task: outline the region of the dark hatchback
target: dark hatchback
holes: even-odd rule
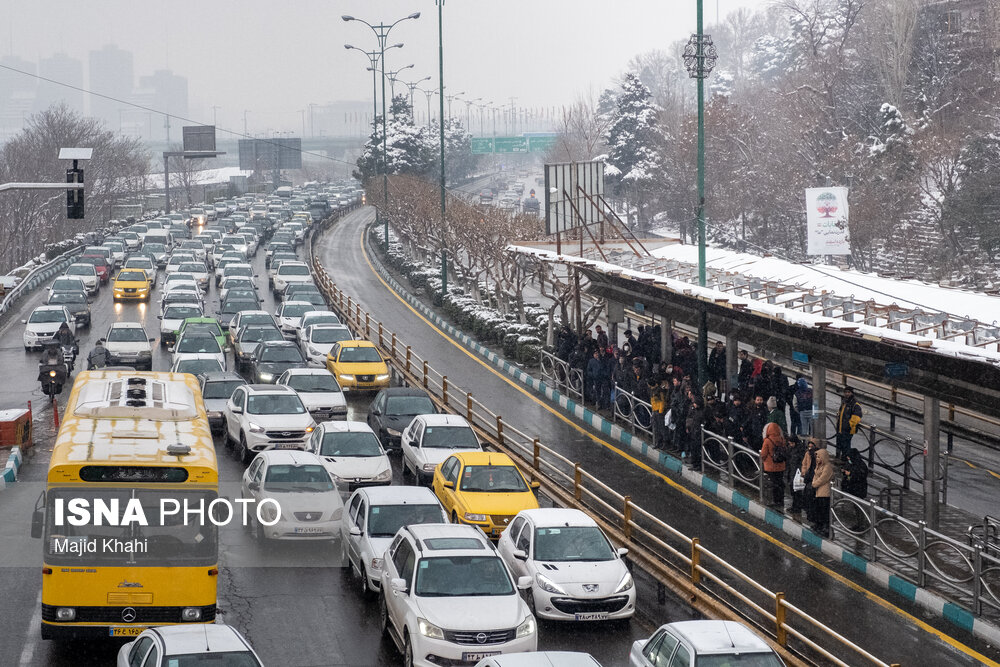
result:
[[[400,448],[400,436],[416,415],[438,413],[437,409],[427,392],[419,388],[405,387],[391,387],[380,390],[370,405],[367,418],[367,423],[377,435],[386,449]]]

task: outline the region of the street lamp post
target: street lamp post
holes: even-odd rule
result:
[[[387,174],[388,170],[387,161],[387,131],[385,85],[385,54],[387,38],[392,28],[402,21],[410,19],[417,19],[421,16],[418,11],[388,25],[384,24],[373,25],[361,19],[348,15],[343,15],[342,20],[346,22],[358,21],[366,25],[373,30],[378,39],[380,50],[380,54],[382,82],[382,116],[383,134],[382,138],[383,148],[383,208],[387,210],[388,202]],[[384,218],[384,246],[387,253],[389,245],[388,214]]]
[[[394,99],[395,95],[394,86],[398,78],[398,74],[404,70],[413,68],[414,67],[413,63],[405,66],[394,71],[388,72],[388,76],[390,83],[390,99]]]
[[[467,115],[466,116],[466,132],[471,133],[471,127],[470,112],[471,106],[482,100],[482,97],[471,100],[463,100],[466,106]]]
[[[243,131],[244,137],[249,138],[247,120],[247,115],[250,111],[245,109],[243,112]]]
[[[451,106],[452,102],[457,98],[465,94],[464,91],[454,94],[445,96],[448,101],[448,118],[450,119],[452,115],[452,111]],[[443,103],[442,108],[443,110]]]
[[[425,81],[431,80],[432,76],[427,76],[415,82],[409,82],[401,81],[408,88],[411,112],[415,122],[414,94],[414,90],[418,88],[419,84]]]
[[[710,36],[703,34],[703,0],[697,0],[697,31],[690,39],[684,50],[683,60],[690,77],[697,79],[698,131],[697,142],[697,177],[698,199],[697,217],[698,231],[698,274],[699,286],[706,287],[706,223],[704,215],[705,196],[704,131],[704,81],[709,75],[717,61],[717,53]],[[698,336],[698,365],[699,387],[707,381],[707,313],[703,305],[700,312]]]
[[[442,301],[447,295],[447,268],[446,205],[445,176],[445,135],[444,104],[445,100],[443,70],[443,8],[444,0],[435,0],[438,7],[439,51],[439,115],[440,165],[440,203],[442,236],[441,265]]]
[[[369,57],[370,66],[365,70],[373,72],[373,111],[372,122],[375,123],[378,117],[377,105],[378,101],[377,88],[377,80],[378,64],[380,60],[380,51],[374,50],[370,52],[349,44],[344,44],[346,50],[357,50]],[[403,44],[395,44],[386,48],[401,48]]]
[[[427,114],[428,126],[430,126],[432,122],[431,109],[430,105],[431,99],[434,95],[438,94],[438,90],[427,90],[419,89],[425,94],[427,103]]]

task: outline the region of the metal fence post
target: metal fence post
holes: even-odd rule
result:
[[[473,421],[473,398],[471,393],[467,393],[466,408],[466,418],[470,425]]]
[[[909,490],[909,486],[911,469],[911,451],[912,441],[910,437],[905,437],[904,440],[905,445],[904,458],[903,487],[905,490]]]
[[[726,438],[727,456],[727,471],[729,478],[729,482],[731,486],[735,486],[735,467],[734,458],[736,451],[735,442],[730,438]]]
[[[632,520],[632,508],[631,497],[628,495],[624,497],[623,520],[623,530],[625,537],[628,542],[631,542],[632,538],[632,528],[631,524]]]
[[[501,445],[505,444],[504,440],[503,427],[502,417],[498,414],[496,417],[496,427],[498,443]]]
[[[448,383],[447,376],[442,376],[442,398],[443,402],[447,407],[448,403]]]
[[[533,467],[536,471],[539,469],[540,461],[540,443],[538,438],[533,438],[533,452],[532,463]]]
[[[701,575],[698,569],[700,565],[700,553],[699,546],[700,542],[699,538],[696,537],[691,539],[691,569],[690,574],[692,582],[697,586],[700,582]]]
[[[425,389],[428,387],[428,373],[429,369],[428,367],[428,363],[425,359],[422,364],[423,370],[423,375],[422,382]]]
[[[405,349],[405,369],[408,374],[411,370],[411,366],[412,350],[410,345],[407,345]]]
[[[575,500],[580,501],[582,497],[582,470],[579,463],[575,463],[574,468],[574,487],[573,491]]]
[[[705,443],[705,430],[704,425],[700,425],[700,442],[699,444],[701,452],[700,453],[700,464],[701,472],[704,476],[705,470],[705,460],[706,456]],[[634,409],[633,411],[633,420],[634,418]]]
[[[974,544],[974,564],[973,607],[975,615],[982,615],[982,610],[983,606],[981,597],[982,593],[982,550],[980,544]]]
[[[786,613],[786,609],[784,604],[785,594],[782,592],[775,592],[775,600],[776,640],[783,648],[787,643],[787,633],[785,629]]]
[[[926,522],[922,521],[918,522],[919,527],[918,546],[917,586],[924,587],[926,583]]]
[[[383,326],[381,322],[378,322],[378,345],[380,348],[384,348],[383,331]]]
[[[393,331],[391,338],[391,354],[393,359],[395,359],[397,352],[396,348],[397,342],[397,336]]]
[[[371,334],[370,331],[370,315],[367,311],[364,313],[365,327],[365,337],[369,339]],[[360,317],[360,306],[359,308],[359,319]]]
[[[870,500],[868,501],[869,511],[869,520],[870,522],[868,540],[869,538],[869,561],[876,562],[878,557],[876,528],[877,514],[878,511],[875,503]]]

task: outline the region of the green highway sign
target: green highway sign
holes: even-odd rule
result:
[[[494,140],[492,137],[484,138],[479,138],[473,137],[471,140],[471,154],[490,154],[494,153]]]
[[[533,136],[529,137],[529,152],[545,152],[554,147],[558,137],[554,136]]]
[[[495,141],[495,153],[528,153],[528,139],[525,137],[497,137]]]

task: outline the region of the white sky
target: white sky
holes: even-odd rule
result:
[[[345,42],[370,50],[377,43],[372,32],[359,22],[345,23],[339,17],[347,13],[372,22],[389,22],[419,10],[421,19],[405,22],[394,28],[388,40],[406,44],[386,58],[389,71],[413,62],[411,81],[430,75],[437,86],[437,7],[431,0],[177,0],[166,2],[109,0],[0,0],[2,51],[34,62],[61,50],[84,61],[85,84],[88,52],[111,42],[134,53],[135,78],[166,67],[189,79],[190,112],[195,121],[212,122],[212,105],[218,105],[218,125],[241,129],[243,109],[250,109],[251,133],[256,123],[279,129],[298,130],[301,110],[310,103],[370,99],[371,80],[363,54],[342,48]],[[499,103],[514,97],[519,107],[556,106],[567,103],[590,86],[597,91],[623,70],[631,56],[687,37],[695,28],[695,0],[509,0],[502,2],[479,0],[447,0],[444,7],[445,80],[448,90]],[[761,7],[768,0],[705,0],[706,25],[740,6]]]

